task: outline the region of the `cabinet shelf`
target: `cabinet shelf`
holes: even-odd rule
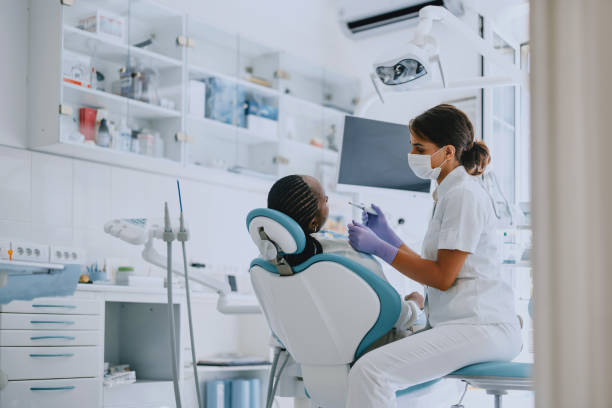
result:
[[[64,48],[71,51],[85,55],[90,55],[105,61],[112,62],[125,66],[127,63],[127,56],[146,60],[148,65],[158,69],[170,68],[175,67],[180,68],[183,61],[172,58],[144,49],[132,46],[116,41],[110,40],[87,31],[74,27],[68,25],[64,25]]]
[[[190,77],[196,78],[211,77],[217,77],[240,85],[259,94],[274,97],[278,97],[281,93],[276,89],[253,83],[249,81],[225,74],[190,65],[189,68]]]
[[[339,153],[335,151],[325,148],[314,146],[307,143],[289,139],[283,139],[282,143],[292,150],[299,151],[300,153],[322,157],[326,161],[333,162],[337,162],[339,158]]]
[[[351,113],[335,108],[326,106],[289,94],[282,94],[281,99],[284,107],[288,108],[289,111],[295,110],[299,110],[300,114],[315,117],[334,116],[334,117],[350,115]]]
[[[207,137],[212,137],[224,139],[232,141],[238,141],[245,144],[251,144],[267,142],[278,142],[279,138],[275,135],[262,134],[251,131],[247,128],[243,128],[207,118],[190,117],[186,116],[186,126],[188,131],[194,138]]]
[[[167,158],[157,157],[153,157],[101,147],[96,145],[89,145],[82,143],[63,141],[61,143],[39,148],[36,150],[72,157],[123,167],[127,167],[162,174],[179,174],[182,168],[180,163]]]
[[[120,115],[128,115],[141,119],[181,118],[181,112],[169,109],[106,92],[80,86],[64,82],[63,85],[64,98],[63,99],[64,103],[71,105],[75,108],[85,106],[105,109],[112,113]]]

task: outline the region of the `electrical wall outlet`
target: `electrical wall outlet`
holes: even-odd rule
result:
[[[51,245],[50,250],[50,263],[71,264],[85,264],[86,260],[86,251],[82,248]]]
[[[9,259],[8,250],[10,247],[10,240],[2,239],[0,239],[0,259]]]
[[[13,252],[13,260],[25,261],[38,262],[49,262],[49,249],[48,245],[39,244],[23,241],[15,241],[11,241]]]

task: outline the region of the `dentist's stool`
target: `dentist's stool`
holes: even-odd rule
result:
[[[501,408],[502,400],[502,396],[506,394],[508,390],[533,390],[532,364],[528,363],[504,362],[486,362],[484,363],[479,363],[464,367],[448,375],[446,378],[452,378],[461,380],[472,386],[486,390],[488,394],[494,395],[494,400],[495,408]]]
[[[502,397],[510,390],[522,390],[529,391],[534,389],[533,367],[532,363],[505,362],[485,362],[464,367],[448,375],[447,378],[459,379],[472,386],[486,390],[488,394],[493,395],[494,399],[495,408],[502,408]],[[532,318],[532,298],[529,302],[528,311]],[[456,407],[461,407],[460,402]]]
[[[327,408],[344,408],[346,397],[350,367],[373,343],[391,330],[399,317],[401,308],[401,299],[398,293],[383,279],[358,263],[338,255],[328,254],[315,255],[300,265],[292,267],[285,262],[284,255],[300,253],[304,250],[306,239],[304,232],[294,220],[282,213],[269,209],[255,209],[247,215],[247,229],[265,259],[257,258],[251,263],[250,272],[254,290],[271,330],[300,367],[306,393],[315,405]],[[418,385],[400,393],[420,390],[426,385]]]

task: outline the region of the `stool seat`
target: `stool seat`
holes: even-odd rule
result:
[[[440,381],[442,379],[435,379],[430,381],[412,386],[410,387],[396,392],[396,396],[399,397],[409,394],[414,393],[418,391],[426,388]]]
[[[464,367],[450,374],[450,375],[471,376],[505,377],[531,378],[532,374],[532,363],[500,362],[486,362],[484,363],[478,363]]]
[[[522,390],[529,390],[533,389],[533,377],[532,379],[533,365],[529,363],[505,362],[486,362],[484,363],[479,363],[464,367],[446,376],[446,378],[460,379],[476,387],[484,389],[488,391]]]

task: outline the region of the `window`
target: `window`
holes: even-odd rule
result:
[[[486,141],[490,149],[492,157],[491,165],[503,194],[510,204],[517,202],[517,156],[518,114],[518,87],[514,86],[492,88],[492,100],[491,119],[492,123],[491,132]],[[514,63],[516,59],[516,49],[494,33],[493,38],[494,48],[503,53],[510,63]]]

